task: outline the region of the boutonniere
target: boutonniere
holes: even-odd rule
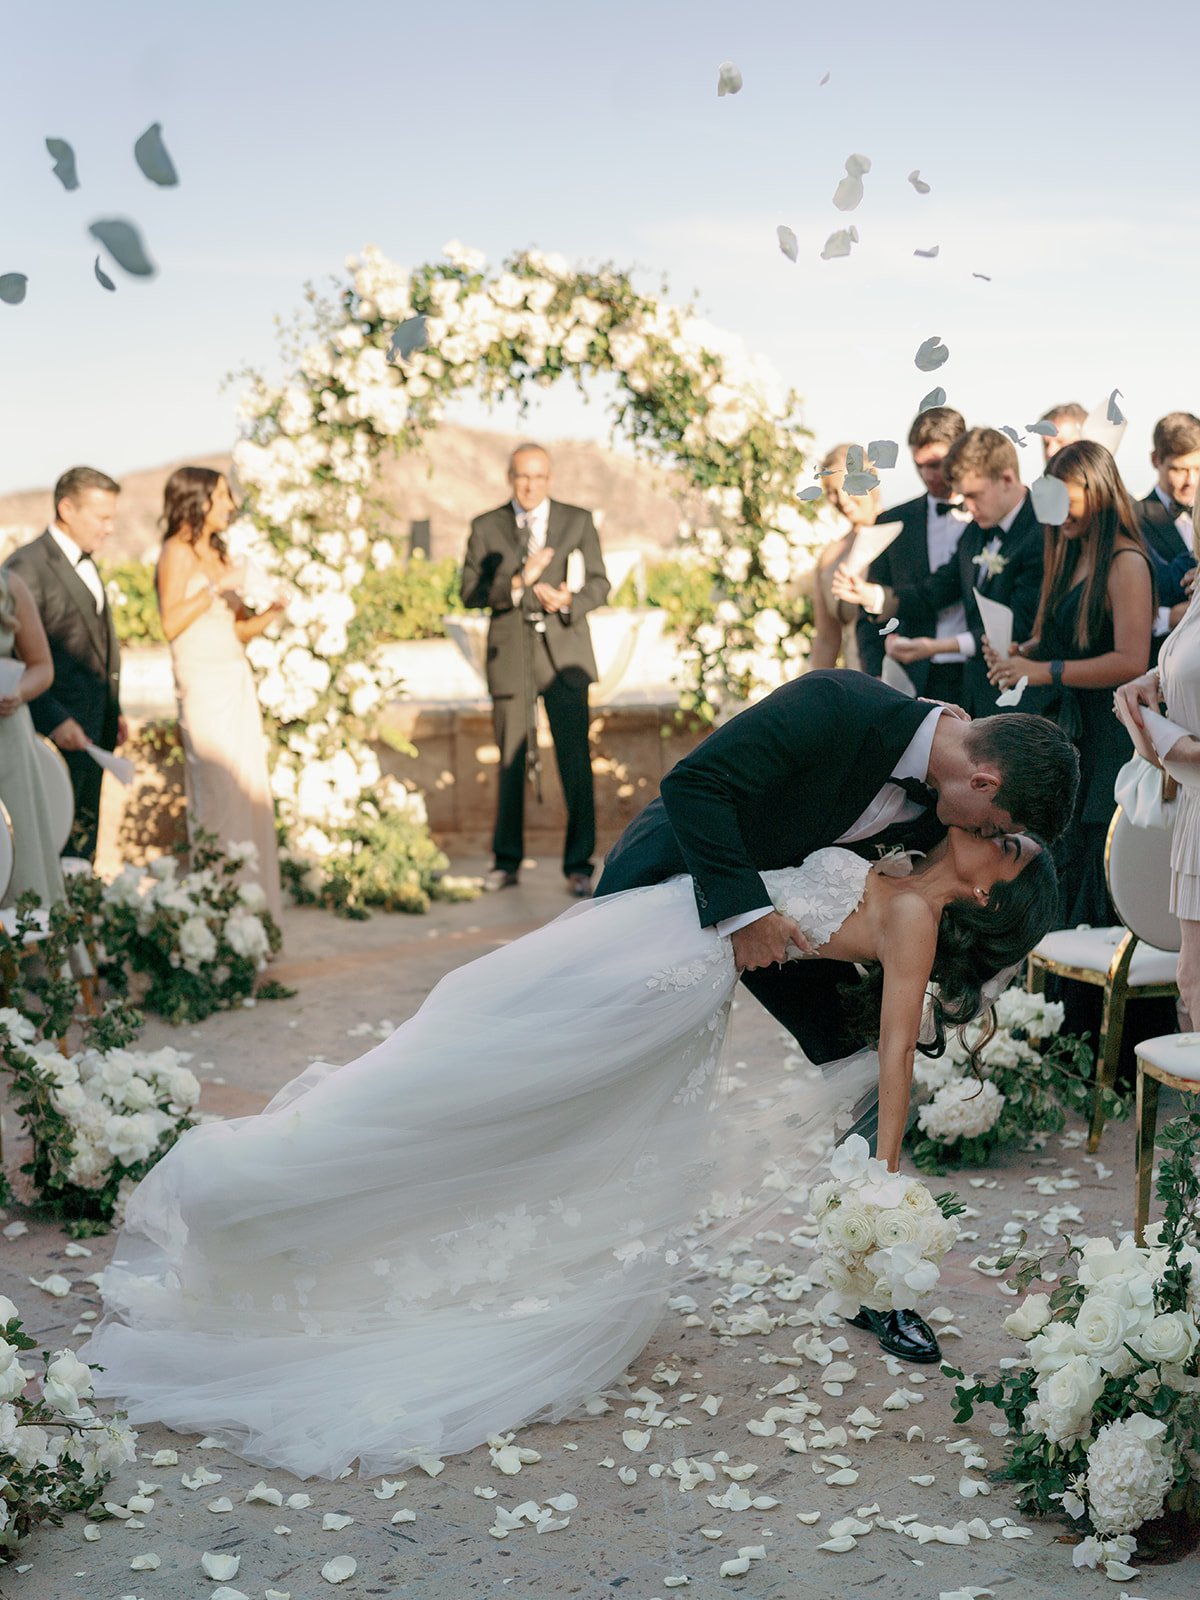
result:
[[[1000,554],[1001,538],[998,534],[986,545],[974,559],[974,563],[979,567],[981,577],[994,577],[1003,571],[1007,564],[1008,558]]]
[[[875,865],[880,875],[890,877],[906,877],[912,874],[914,867],[914,858],[923,856],[924,852],[908,850],[900,844],[891,846],[875,845],[878,859]]]

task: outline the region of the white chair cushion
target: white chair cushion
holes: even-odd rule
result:
[[[1200,1081],[1200,1034],[1196,1033],[1179,1034],[1160,1036],[1138,1043],[1136,1053],[1139,1058],[1178,1078]]]
[[[1036,947],[1033,954],[1050,962],[1102,973],[1107,973],[1115,950],[1125,935],[1126,928],[1119,926],[1106,928],[1081,928],[1059,930],[1047,935]],[[1134,949],[1129,978],[1132,987],[1175,982],[1177,957],[1174,952],[1161,950],[1140,942]]]
[[[92,863],[85,858],[70,856],[60,858],[60,866],[65,876],[86,875],[90,876],[94,871]]]

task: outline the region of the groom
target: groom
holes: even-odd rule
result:
[[[952,824],[990,836],[1026,830],[1051,843],[1072,814],[1079,763],[1071,743],[1056,725],[1038,716],[1012,712],[972,722],[955,708],[913,699],[862,673],[818,670],[803,675],[719,727],[664,777],[659,797],[634,819],[608,854],[596,894],[613,893],[686,873],[692,877],[700,923],[730,937],[737,966],[750,990],[816,1063],[844,1058],[862,1046],[843,1009],[839,989],[857,975],[853,963],[786,961],[789,942],[806,951],[810,946],[795,921],[772,908],[759,873],[798,864],[819,848],[839,843],[870,859],[894,846],[927,851]],[[859,1313],[887,1351],[904,1359],[933,1362],[940,1354],[931,1330],[911,1312]]]

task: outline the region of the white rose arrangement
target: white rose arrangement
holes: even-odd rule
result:
[[[65,1056],[54,1041],[40,1037],[32,1021],[13,1008],[0,1009],[0,1064],[9,1075],[14,1103],[34,1146],[30,1171],[35,1200],[53,1209],[75,1232],[94,1232],[120,1220],[124,1201],[134,1185],[195,1121],[201,1086],[186,1064],[188,1056],[169,1047],[150,1052],[114,1045],[103,1047],[91,1045]]]
[[[42,1353],[39,1393],[30,1396],[27,1391],[38,1377],[33,1363],[22,1365],[22,1358],[36,1348],[36,1342],[24,1333],[18,1307],[0,1294],[0,1505],[0,1564],[13,1557],[41,1522],[61,1523],[66,1514],[88,1511],[100,1501],[115,1470],[136,1460],[137,1434],[119,1419],[103,1420],[87,1403],[92,1396],[93,1371],[69,1349]]]
[[[1132,1576],[1128,1560],[1140,1546],[1149,1554],[1170,1537],[1168,1511],[1190,1537],[1200,1537],[1200,1249],[1200,1115],[1191,1114],[1165,1125],[1158,1139],[1168,1150],[1161,1163],[1157,1192],[1166,1212],[1139,1246],[1132,1237],[1068,1240],[1053,1292],[1031,1292],[1005,1320],[1005,1329],[1025,1345],[1025,1356],[993,1383],[979,1379],[958,1384],[956,1422],[966,1422],[980,1403],[997,1406],[1006,1418],[1012,1451],[1001,1475],[1016,1481],[1021,1508],[1028,1514],[1064,1514],[1085,1538],[1075,1551],[1075,1565],[1103,1566],[1111,1578]],[[1028,1287],[1044,1269],[1041,1256],[1016,1254],[1010,1261],[1017,1282]]]
[[[915,1163],[921,1171],[937,1175],[955,1167],[987,1165],[1001,1149],[1026,1146],[1031,1139],[1061,1131],[1069,1113],[1089,1114],[1093,1087],[1093,1054],[1087,1042],[1062,1033],[1063,1006],[1012,986],[999,996],[994,1007],[994,1032],[988,1019],[980,1019],[948,1037],[944,1054],[937,1058],[916,1056],[913,1085],[925,1098],[907,1140]],[[1109,1117],[1125,1116],[1129,1106],[1116,1092],[1107,1091],[1106,1108]]]
[[[831,1179],[817,1186],[810,1195],[810,1208],[818,1225],[816,1274],[829,1290],[821,1306],[851,1315],[864,1305],[876,1310],[911,1309],[938,1284],[941,1261],[959,1233],[950,1196],[935,1198],[921,1181],[889,1172],[884,1162],[870,1156],[867,1141],[855,1134],[836,1148],[829,1161]]]
[[[158,857],[145,872],[130,865],[100,891],[96,915],[100,938],[111,964],[107,975],[118,989],[127,988],[134,973],[149,981],[138,1003],[176,1023],[199,1020],[216,1010],[235,1006],[252,995],[275,997],[290,992],[277,985],[260,983],[260,976],[282,942],[278,927],[267,910],[263,890],[253,881],[240,882],[243,867],[254,864],[255,846],[231,841],[220,848],[213,837],[200,832],[191,841],[191,870],[182,874],[175,856]]]

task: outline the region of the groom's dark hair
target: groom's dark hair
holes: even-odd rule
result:
[[[1079,758],[1070,740],[1058,726],[1042,716],[1015,712],[995,715],[972,721],[966,732],[967,751],[974,762],[996,766],[1002,779],[995,798],[996,805],[1008,813],[1016,826],[1053,843],[1072,820],[1079,781]]]

